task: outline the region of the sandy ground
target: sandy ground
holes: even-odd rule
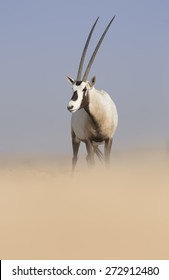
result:
[[[1,158],[0,163],[0,259],[169,259],[169,154],[159,151],[140,151],[129,153],[115,154],[113,160],[111,168],[107,170],[102,166],[98,165],[94,170],[87,170],[85,163],[80,163],[73,177],[70,171],[70,160],[43,158],[31,158],[19,159]]]

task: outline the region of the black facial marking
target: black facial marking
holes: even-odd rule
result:
[[[86,87],[82,90],[84,94],[87,90],[87,87],[85,86]]]
[[[86,95],[86,91],[83,90],[83,96],[80,108],[86,108],[84,107],[88,106],[89,102],[89,94],[87,93]]]
[[[74,91],[73,95],[71,99],[71,100],[75,101],[79,98],[78,97],[77,91]]]
[[[82,81],[76,81],[76,85],[78,86],[81,85]]]

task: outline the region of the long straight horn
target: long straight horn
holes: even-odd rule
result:
[[[79,81],[81,80],[82,69],[83,67],[85,57],[88,46],[92,35],[94,29],[99,18],[100,17],[98,17],[95,22],[89,34],[84,48],[83,51],[80,62],[78,71],[77,78],[76,80]]]
[[[84,75],[83,77],[83,81],[86,81],[90,70],[94,60],[96,56],[98,50],[108,30],[115,17],[116,16],[114,16],[109,23],[106,28],[99,41],[95,49],[89,62]]]

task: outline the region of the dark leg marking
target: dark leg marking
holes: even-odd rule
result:
[[[91,140],[89,140],[89,139],[85,141],[87,152],[88,154],[86,158],[87,159],[87,163],[91,166],[94,165],[94,155],[95,151]]]
[[[110,164],[110,157],[112,144],[112,140],[113,139],[109,138],[105,140],[104,150],[105,160],[106,165],[109,166]]]
[[[73,131],[72,132],[72,145],[73,151],[72,166],[72,171],[74,171],[78,158],[79,157],[77,157],[80,144],[80,142],[76,142],[75,139],[75,135]]]

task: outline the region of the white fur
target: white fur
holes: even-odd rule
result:
[[[84,109],[83,108],[79,110],[72,114],[71,123],[71,127],[74,132],[75,132],[76,136],[76,140],[78,141],[82,141],[88,137],[84,128],[88,118],[88,115]]]
[[[107,136],[108,137],[112,138],[115,132],[118,122],[118,116],[115,104],[109,95],[109,94],[104,91],[99,91],[94,88],[93,88],[89,91],[90,99],[89,108],[91,113],[93,114],[98,121],[103,130]],[[72,128],[75,133],[77,138],[75,139],[82,141],[86,140],[89,136],[91,132],[90,127],[89,118],[90,118],[87,112],[82,108],[83,109],[78,110],[72,114],[71,124]]]

